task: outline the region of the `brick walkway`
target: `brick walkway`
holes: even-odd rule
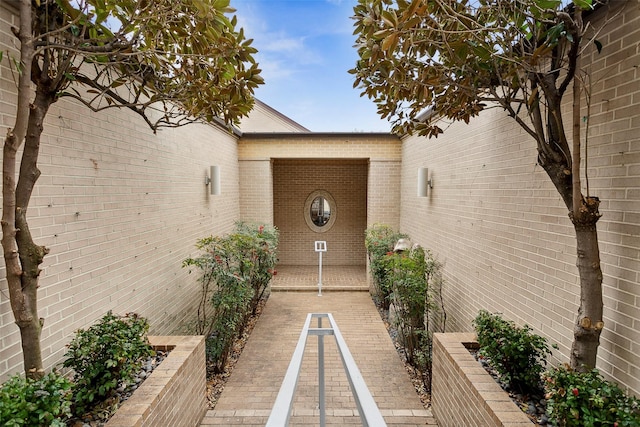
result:
[[[319,272],[317,266],[277,266],[277,274],[272,281],[271,286],[273,291],[313,291],[318,289]],[[331,266],[323,268],[322,289],[325,291],[337,290],[346,291],[368,291],[366,268],[363,264],[363,266]]]
[[[315,280],[306,282],[308,292],[288,292],[275,289],[286,289],[286,282],[292,279],[293,269],[279,267],[278,281],[273,282],[274,289],[256,326],[214,410],[208,412],[202,422],[201,426],[264,426],[267,420],[307,315],[311,312],[331,312],[388,426],[413,426],[436,425],[430,411],[424,409],[400,360],[368,292],[347,291],[335,292],[330,285],[332,275],[347,277],[348,272],[344,269],[327,270],[327,290],[319,297],[317,291],[317,269]],[[325,345],[327,425],[360,425],[360,419],[332,337],[326,337]],[[308,340],[290,425],[319,426],[317,404],[317,337],[312,337]],[[367,290],[366,276],[363,270],[353,270],[346,280],[357,284],[360,289]],[[310,271],[300,277],[312,276]],[[305,272],[297,268],[298,273]]]

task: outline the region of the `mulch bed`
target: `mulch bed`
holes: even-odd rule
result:
[[[502,382],[496,370],[491,365],[490,360],[480,357],[477,350],[470,349],[469,351],[485,370],[501,387],[508,394],[511,399],[527,416],[534,425],[539,426],[545,426],[551,424],[546,414],[546,401],[541,391],[538,395],[532,395],[522,394],[510,389],[509,386]]]
[[[430,392],[425,385],[426,380],[421,372],[411,365],[407,361],[403,346],[398,342],[398,331],[389,321],[389,312],[386,310],[376,305],[377,309],[395,347],[399,357],[403,364],[407,373],[422,404],[425,409],[429,409],[431,405],[431,397]]]
[[[73,427],[103,427],[115,413],[133,394],[151,374],[156,367],[168,356],[169,352],[165,351],[157,350],[154,355],[148,358],[142,363],[142,367],[135,377],[133,384],[126,387],[120,386],[115,392],[114,396],[96,405],[91,411],[79,418],[73,418],[67,421],[67,425]]]
[[[232,350],[226,361],[223,371],[217,374],[213,368],[213,364],[208,364],[207,369],[207,383],[206,387],[207,399],[209,409],[214,409],[219,398],[224,389],[225,385],[235,366],[245,346],[247,341],[257,322],[263,310],[268,298],[268,296],[259,301],[255,314],[250,317],[244,330],[240,338],[236,339],[233,345]]]

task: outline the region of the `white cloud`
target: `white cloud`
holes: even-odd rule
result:
[[[239,11],[238,16],[238,26],[244,28],[246,37],[254,39],[253,45],[258,51],[257,58],[261,67],[264,71],[263,75],[265,79],[286,78],[298,72],[300,68],[309,65],[316,65],[322,63],[322,57],[306,44],[307,35],[292,35],[283,29],[275,29],[271,28],[272,17],[267,12],[261,11],[258,3],[247,2]]]
[[[292,67],[288,66],[282,61],[275,59],[269,59],[268,56],[262,55],[259,59],[259,64],[262,71],[261,74],[267,83],[272,83],[275,79],[279,80],[286,79],[296,74],[296,70]]]
[[[263,35],[267,41],[263,46],[262,49],[270,52],[296,53],[304,49],[304,39],[299,37],[298,38],[288,37],[286,35],[280,34],[267,33]]]
[[[349,18],[353,13],[354,0],[232,0],[232,6],[237,8],[238,26],[244,28],[247,38],[255,39],[253,45],[258,51],[256,58],[261,68],[265,84],[256,90],[256,96],[262,101],[313,131],[388,131],[389,125],[377,116],[373,102],[359,97],[359,90],[352,88],[353,79],[347,72],[355,63],[357,55],[353,49],[353,21]]]

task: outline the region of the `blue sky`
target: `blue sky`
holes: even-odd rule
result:
[[[256,58],[260,65],[265,84],[257,89],[255,97],[314,132],[389,132],[390,126],[386,120],[381,120],[372,101],[359,96],[360,90],[353,88],[353,77],[347,71],[355,65],[357,54],[354,43],[352,14],[356,0],[231,0],[231,6],[235,8],[239,26],[244,28],[246,36],[254,39],[253,46],[259,50]]]

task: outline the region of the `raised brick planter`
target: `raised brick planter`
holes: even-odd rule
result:
[[[475,333],[436,333],[433,340],[432,411],[440,427],[478,426],[483,427],[503,426],[508,427],[530,427],[534,424],[526,416],[469,352],[468,348],[477,346]]]
[[[149,340],[154,349],[166,351],[170,350],[169,354],[107,423],[107,427],[137,427],[150,426],[193,427],[199,424],[207,410],[206,395],[205,341],[203,336],[149,336]]]

